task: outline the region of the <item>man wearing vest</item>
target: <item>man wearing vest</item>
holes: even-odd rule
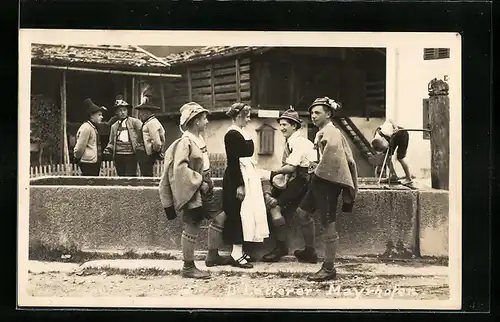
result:
[[[343,134],[332,123],[331,118],[340,105],[329,98],[317,98],[309,108],[312,122],[319,129],[316,135],[314,144],[319,153],[319,161],[311,177],[308,189],[297,210],[297,215],[302,226],[306,245],[305,249],[296,251],[295,256],[300,260],[308,261],[315,258],[314,244],[315,240],[314,223],[310,215],[316,211],[323,227],[324,261],[320,270],[307,279],[311,281],[323,281],[337,278],[334,266],[339,237],[336,228],[336,213],[339,196],[342,195],[342,212],[351,213],[358,188],[357,177],[357,168],[349,145]]]
[[[316,154],[313,143],[299,133],[302,123],[298,113],[292,108],[283,113],[278,119],[280,125],[280,129],[286,139],[285,148],[282,159],[282,168],[271,172],[271,181],[273,185],[272,197],[277,198],[277,205],[269,210],[270,220],[273,225],[273,234],[276,241],[276,248],[262,258],[264,262],[276,262],[283,256],[288,255],[288,249],[286,245],[286,223],[285,218],[294,213],[300,202],[307,192],[309,177],[308,171],[312,161],[316,161]]]
[[[142,139],[140,143],[141,147],[137,153],[141,174],[144,177],[153,177],[153,168],[156,161],[163,159],[163,155],[166,147],[165,140],[165,131],[159,120],[155,117],[154,112],[160,110],[160,107],[158,107],[149,103],[150,99],[148,96],[145,96],[141,105],[137,106],[136,108],[139,112],[139,118],[143,123],[141,131],[141,137]]]
[[[118,96],[115,102],[115,106],[118,119],[111,127],[109,142],[104,152],[106,155],[111,155],[115,165],[118,176],[135,177],[137,174],[137,152],[140,146],[140,135],[142,123],[139,119],[128,116],[130,105],[119,96]]]
[[[87,98],[84,102],[87,106],[87,114],[89,119],[81,125],[76,134],[76,143],[74,149],[74,157],[77,162],[78,163],[83,176],[99,176],[100,169],[102,160],[100,139],[97,127],[102,120],[103,116],[103,111],[106,108],[100,107],[93,103],[91,99]]]

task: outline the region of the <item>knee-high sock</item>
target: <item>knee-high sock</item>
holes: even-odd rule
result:
[[[221,245],[222,243],[222,233],[224,225],[226,214],[222,212],[214,218],[210,224],[208,230],[208,249],[213,251],[213,250],[217,251]]]
[[[273,223],[275,231],[275,236],[276,240],[282,243],[285,243],[286,241],[286,223],[284,217],[280,217],[280,218],[273,219]]]
[[[196,223],[185,223],[181,238],[181,244],[183,253],[183,257],[184,261],[188,262],[190,261],[194,261],[194,254],[195,246],[199,231],[200,227],[200,223],[194,224]]]
[[[303,210],[299,208],[297,212],[299,219],[300,227],[304,240],[306,248],[310,248],[314,249],[315,247],[315,225],[314,221],[310,215],[310,214]]]
[[[326,228],[323,236],[325,249],[324,254],[324,262],[333,264],[335,261],[336,256],[336,252],[339,242],[339,236],[337,230],[336,232],[335,222],[329,224]]]
[[[280,206],[277,206],[271,209],[270,208],[270,213],[272,220],[272,221],[274,228],[274,236],[278,242],[283,243],[286,241],[286,223],[285,219],[282,214]]]

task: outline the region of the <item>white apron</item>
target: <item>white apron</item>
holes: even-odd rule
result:
[[[263,242],[265,238],[269,237],[269,229],[267,219],[266,208],[263,195],[261,179],[262,173],[257,169],[255,160],[251,157],[246,157],[244,158],[240,158],[240,166],[245,188],[245,196],[241,206],[241,215],[243,238],[245,242]],[[235,130],[242,134],[247,141],[250,137],[240,128],[234,125],[227,130]]]

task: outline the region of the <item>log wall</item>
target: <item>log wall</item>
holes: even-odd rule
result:
[[[166,110],[170,112],[177,111],[184,104],[190,101],[194,101],[200,104],[206,108],[216,109],[228,107],[235,102],[240,101],[249,103],[251,98],[250,83],[250,58],[241,59],[231,58],[225,61],[209,64],[189,66],[180,71],[176,71],[183,75],[183,79],[170,80],[164,83],[165,102]]]

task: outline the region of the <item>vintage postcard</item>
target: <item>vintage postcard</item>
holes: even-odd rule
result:
[[[57,30],[21,29],[19,48],[19,124],[18,307],[106,308],[316,309],[461,309],[461,36],[455,33],[403,33]]]

